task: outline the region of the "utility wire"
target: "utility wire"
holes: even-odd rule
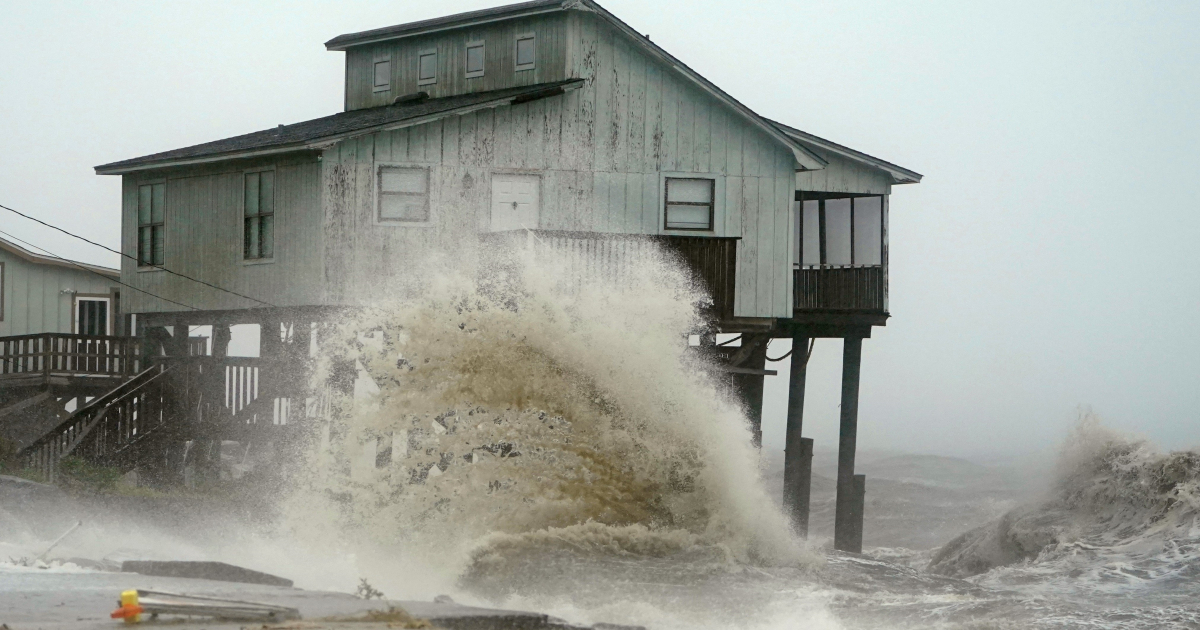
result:
[[[792,349],[780,357],[774,358],[766,357],[766,361],[775,362],[781,361],[793,354],[796,349],[794,343]],[[811,357],[812,352],[815,345],[815,337],[810,340],[803,365],[807,365],[807,363]],[[768,350],[769,348],[769,342],[768,343]]]
[[[20,216],[73,237],[121,256],[142,264],[138,258],[72,233],[64,229],[0,204],[0,207]],[[151,265],[152,267],[166,272],[221,291],[271,307],[278,306],[219,286],[157,265]]]
[[[164,301],[168,302],[193,310],[201,310],[195,307],[163,297],[140,288],[125,283],[98,272],[75,262],[52,253],[45,249],[32,244],[1,230],[0,233],[11,239],[30,247],[39,250],[47,255],[105,279]]]

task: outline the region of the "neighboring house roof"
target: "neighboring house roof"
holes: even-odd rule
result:
[[[35,253],[5,239],[0,237],[0,250],[8,252],[30,263],[63,267],[78,270],[86,270],[110,277],[115,280],[120,278],[120,271],[116,269],[79,262]]]
[[[919,183],[923,177],[922,174],[819,137],[775,121],[769,121],[790,136],[811,147],[831,153],[888,173],[892,178],[892,184],[900,184]]]
[[[141,170],[303,150],[317,150],[346,138],[365,134],[421,124],[449,116],[465,114],[471,111],[519,103],[556,95],[578,87],[584,82],[580,79],[568,79],[563,81],[410,102],[338,113],[334,115],[184,148],[106,164],[95,167],[97,174],[119,174]]]
[[[802,170],[819,170],[827,164],[824,159],[785,133],[663,49],[592,0],[536,0],[531,2],[510,5],[355,33],[340,35],[326,43],[327,50],[344,50],[355,46],[425,34],[432,32],[556,11],[578,10],[594,13],[614,27],[651,56],[671,67],[716,99],[740,114],[752,124],[791,150]]]

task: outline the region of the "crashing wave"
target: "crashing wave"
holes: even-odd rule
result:
[[[1200,513],[1200,453],[1189,451],[1160,454],[1147,441],[1130,438],[1101,427],[1094,415],[1086,413],[1063,448],[1053,490],[1040,501],[1014,509],[995,522],[963,534],[940,549],[931,560],[929,570],[956,578],[977,575],[998,567],[1023,563],[1048,566],[1065,559],[1075,560],[1072,571],[1083,571],[1089,565],[1142,564],[1145,578],[1171,573],[1169,555],[1183,541],[1194,539]],[[1200,557],[1193,553],[1188,563],[1200,564]]]

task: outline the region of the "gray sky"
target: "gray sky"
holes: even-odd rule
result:
[[[953,454],[1006,454],[1041,449],[1058,441],[1080,405],[1090,405],[1113,426],[1134,430],[1172,449],[1200,445],[1200,339],[1191,320],[1200,305],[1200,202],[1194,188],[1200,168],[1200,3],[1192,2],[698,2],[606,0],[603,5],[759,113],[927,174],[924,184],[896,188],[891,205],[891,323],[864,343],[860,446]],[[334,35],[499,4],[495,2],[3,2],[0,6],[0,140],[0,202],[70,227],[114,246],[118,243],[119,179],[93,175],[93,165],[327,115],[342,108],[342,53],[325,52],[322,43]],[[840,341],[819,341],[809,368],[806,432],[826,448],[836,443]],[[0,227],[67,257],[115,266],[116,258],[9,216],[0,216]],[[766,437],[768,449],[781,445],[785,382],[768,378]]]

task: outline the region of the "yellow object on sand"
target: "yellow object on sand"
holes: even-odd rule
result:
[[[137,590],[126,590],[121,593],[120,598],[120,608],[112,615],[114,618],[123,617],[126,624],[135,624],[141,622],[141,616],[142,608],[139,604],[139,596]]]

